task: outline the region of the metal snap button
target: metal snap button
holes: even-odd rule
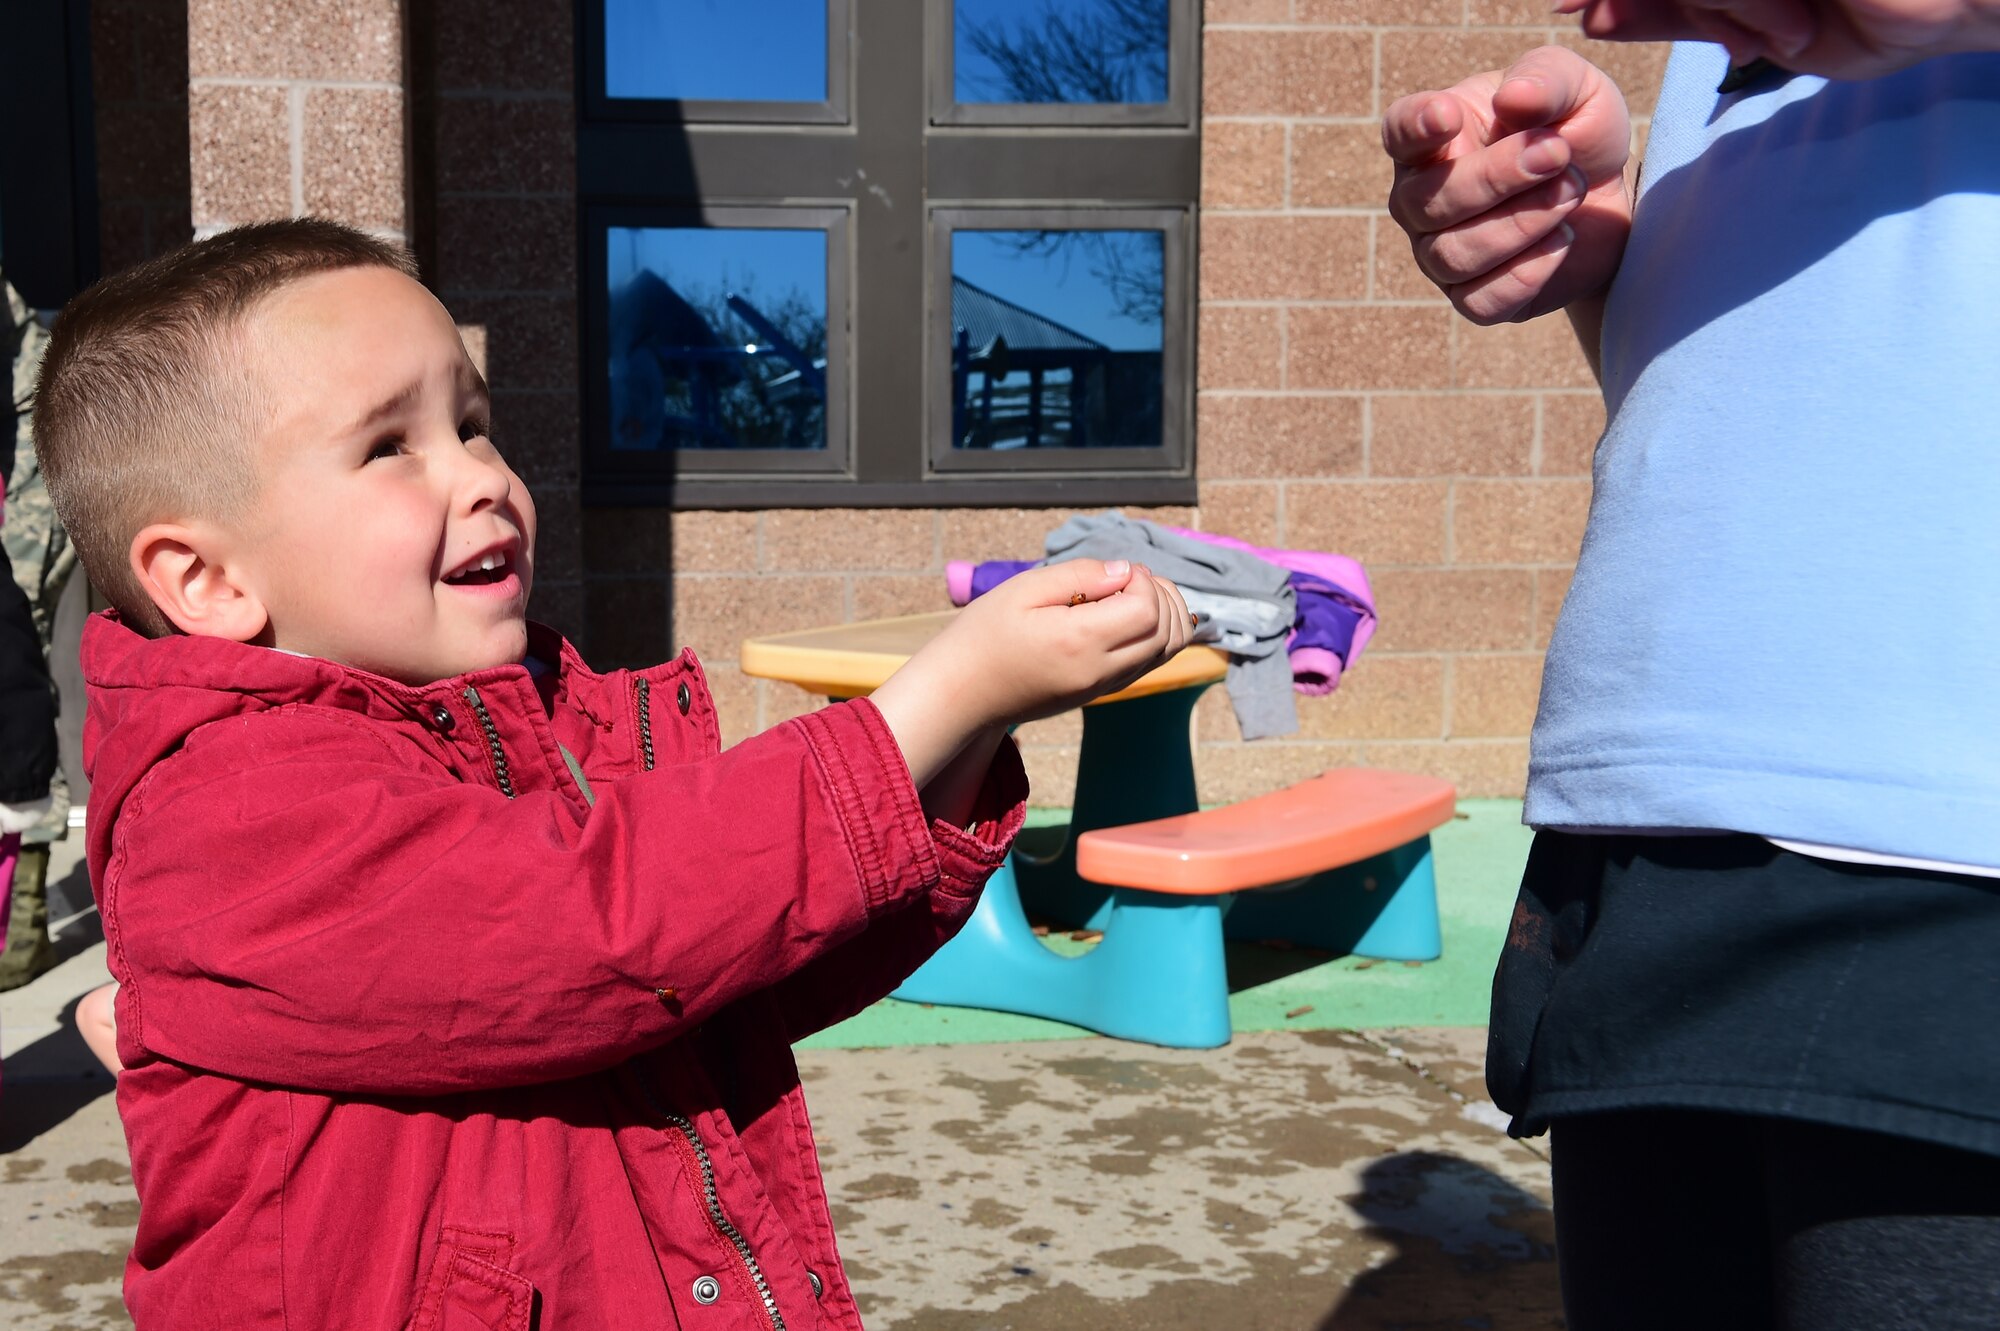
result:
[[[690,710],[691,702],[691,691],[687,683],[683,680],[678,687],[676,698],[678,709],[682,715],[686,715]]]
[[[702,1276],[693,1281],[692,1294],[696,1302],[703,1305],[712,1305],[719,1299],[720,1291],[719,1282],[711,1276]]]
[[[815,1299],[822,1298],[824,1291],[824,1287],[822,1279],[816,1272],[808,1270],[807,1274]]]
[[[455,719],[449,709],[441,704],[434,704],[431,709],[431,714],[430,718],[433,724],[440,732],[448,733],[455,727]]]

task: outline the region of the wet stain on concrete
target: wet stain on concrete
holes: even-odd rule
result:
[[[25,1158],[13,1157],[5,1162],[6,1169],[4,1182],[9,1184],[21,1182],[35,1178],[45,1166],[45,1160],[38,1158]]]
[[[1197,1268],[1183,1258],[1173,1249],[1157,1244],[1140,1244],[1097,1252],[1095,1260],[1109,1267],[1128,1270],[1155,1269],[1192,1274]]]
[[[893,1174],[876,1174],[844,1185],[841,1190],[842,1196],[858,1204],[889,1197],[915,1197],[919,1193],[921,1185],[917,1179]]]
[[[101,1183],[123,1186],[131,1183],[130,1168],[128,1162],[99,1159],[68,1167],[64,1172],[71,1182],[80,1184]]]
[[[135,1230],[139,1216],[139,1203],[135,1199],[115,1202],[89,1201],[81,1209],[81,1213],[93,1227],[117,1229],[129,1232]]]
[[[979,1197],[973,1201],[966,1215],[966,1222],[984,1229],[995,1230],[1006,1229],[1018,1223],[1022,1214],[1020,1208],[1006,1204],[989,1197]]]
[[[32,1305],[43,1313],[72,1313],[82,1305],[69,1291],[122,1281],[126,1251],[125,1244],[99,1250],[73,1250],[56,1253],[17,1256],[0,1263],[0,1299]]]

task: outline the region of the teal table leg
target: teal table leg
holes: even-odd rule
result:
[[[1433,960],[1442,954],[1430,838],[1425,836],[1371,859],[1314,876],[1288,888],[1243,892],[1226,920],[1228,937],[1247,940],[1278,939],[1335,953],[1394,960]]]
[[[1075,841],[1083,832],[1192,812],[1198,808],[1189,720],[1205,684],[1083,709],[1083,732],[1070,830],[1062,849],[1042,860],[1015,854],[1021,897],[1029,909],[1075,927],[1104,928],[1110,913],[1111,889],[1079,879],[1075,871]]]

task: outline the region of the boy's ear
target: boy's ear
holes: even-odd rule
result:
[[[160,523],[148,526],[135,535],[129,553],[130,565],[142,589],[171,623],[190,636],[208,636],[248,642],[265,632],[269,616],[256,595],[244,586],[213,556],[212,543],[201,531],[182,524]]]

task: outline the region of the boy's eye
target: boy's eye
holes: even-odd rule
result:
[[[402,453],[404,445],[400,438],[386,438],[374,444],[366,458],[370,461],[397,456]]]
[[[485,437],[489,435],[490,427],[487,421],[481,418],[473,417],[462,422],[459,428],[459,436],[462,441],[467,441],[479,437]]]

